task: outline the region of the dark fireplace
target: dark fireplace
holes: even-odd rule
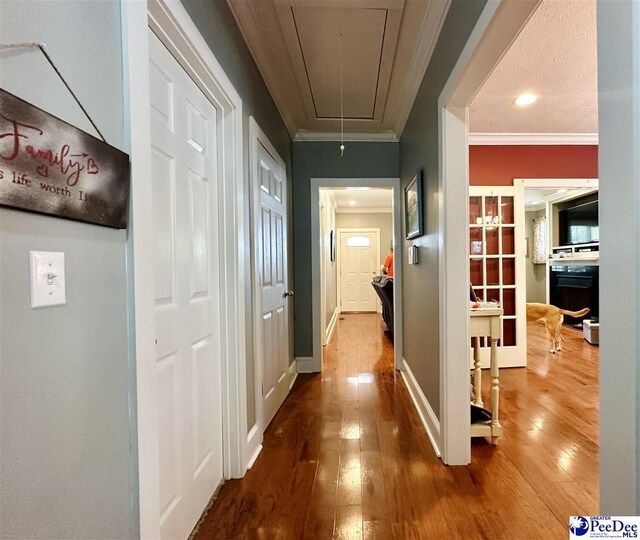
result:
[[[586,318],[599,317],[599,267],[591,265],[587,266],[559,265],[552,265],[550,269],[550,303],[562,309],[573,311],[578,311],[585,307],[589,307],[590,311]],[[582,320],[565,315],[564,320],[565,324],[577,324]]]

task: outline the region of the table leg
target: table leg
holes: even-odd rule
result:
[[[474,384],[473,382],[475,398],[473,404],[483,408],[484,404],[482,398],[482,392],[481,383],[482,373],[480,363],[480,349],[479,345],[480,337],[473,337],[473,347],[474,369]]]
[[[491,420],[492,434],[500,431],[501,426],[499,420],[499,370],[497,354],[497,345],[498,339],[491,338],[491,359],[490,363],[491,385],[491,392],[492,422]],[[492,435],[492,443],[495,445],[499,436]]]

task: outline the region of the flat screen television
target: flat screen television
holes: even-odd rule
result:
[[[599,242],[598,200],[588,202],[579,203],[569,208],[559,211],[559,237],[560,245],[572,245]]]

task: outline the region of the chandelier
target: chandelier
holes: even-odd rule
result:
[[[476,224],[485,228],[485,230],[493,230],[497,228],[500,224],[501,220],[500,221],[500,216],[493,216],[492,214],[488,214],[484,216],[478,216],[476,219]]]

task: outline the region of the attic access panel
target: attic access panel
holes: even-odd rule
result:
[[[341,76],[340,58],[342,54],[342,93],[345,120],[360,121],[382,121],[384,113],[398,37],[402,11],[397,5],[388,7],[356,7],[352,8],[293,5],[277,7],[281,24],[308,116],[316,120],[340,120]]]

